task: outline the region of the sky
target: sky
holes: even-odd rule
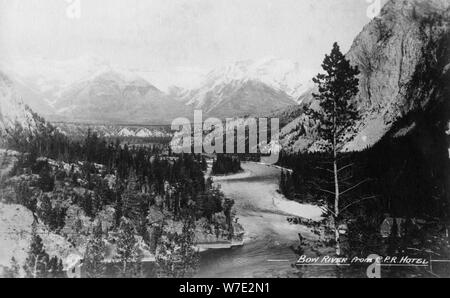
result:
[[[329,52],[334,41],[338,41],[344,51],[348,50],[354,38],[370,20],[367,10],[379,0],[0,0],[0,50],[3,59],[38,57],[59,60],[66,60],[88,55],[103,58],[117,65],[133,69],[170,73],[180,72],[189,73],[203,72],[232,62],[251,59],[256,60],[270,56],[295,61],[309,69],[319,67],[325,53]]]

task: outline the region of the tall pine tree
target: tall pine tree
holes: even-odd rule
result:
[[[355,123],[360,117],[355,102],[351,100],[357,94],[359,80],[357,76],[359,72],[358,68],[352,66],[342,53],[337,43],[334,43],[333,48],[330,55],[326,55],[322,67],[325,73],[317,75],[313,80],[318,86],[318,94],[313,94],[314,98],[320,103],[320,110],[309,110],[309,115],[318,123],[318,133],[322,141],[320,144],[321,148],[332,156],[333,176],[334,191],[326,191],[330,194],[333,194],[334,198],[333,225],[334,225],[336,245],[336,254],[341,255],[338,223],[340,214],[340,201],[341,195],[345,192],[341,192],[339,176],[340,169],[338,163],[339,154],[350,137],[355,128]]]
[[[129,219],[123,217],[121,220],[120,227],[118,232],[117,247],[116,255],[114,258],[115,262],[120,266],[118,267],[121,277],[131,278],[129,277],[139,277],[140,266],[141,264],[141,259],[138,247],[138,243],[135,236],[135,230],[132,223]]]
[[[30,247],[28,252],[28,256],[25,262],[24,269],[28,278],[45,278],[49,269],[48,267],[49,261],[49,255],[45,251],[44,246],[42,242],[42,238],[37,234],[35,226],[33,225],[32,235]]]
[[[104,277],[105,272],[104,257],[105,259],[106,246],[103,240],[103,235],[101,221],[95,226],[92,237],[89,242],[85,253],[84,262],[84,269],[88,278],[100,278]]]

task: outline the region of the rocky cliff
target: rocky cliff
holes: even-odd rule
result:
[[[446,129],[449,117],[448,104],[450,81],[450,0],[414,0],[410,1],[398,0],[390,0],[383,8],[379,16],[372,20],[355,39],[347,57],[353,65],[357,65],[361,71],[358,95],[354,98],[363,117],[358,126],[358,132],[345,149],[351,151],[358,151],[372,146],[383,138],[388,133],[394,136],[401,136],[409,133],[417,126],[416,117],[430,117],[429,110],[440,110],[439,117],[433,113],[434,120],[439,122],[439,129]],[[314,141],[315,141],[314,124],[307,116],[301,115],[282,129],[282,142],[285,149],[296,151],[315,150]],[[311,91],[303,96],[309,99],[307,107],[316,108],[316,103],[311,98]]]
[[[31,110],[25,105],[17,94],[12,81],[4,73],[0,72],[0,146],[3,139],[9,130],[13,129],[17,125],[18,125],[25,129],[33,130],[36,125],[36,120]]]

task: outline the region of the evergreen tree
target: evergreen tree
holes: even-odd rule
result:
[[[224,211],[223,210],[222,202],[224,201],[224,196],[218,187],[213,187],[204,193],[199,195],[196,199],[197,211],[199,217],[204,217],[211,222],[214,214]]]
[[[28,252],[28,256],[25,262],[24,269],[26,273],[28,278],[43,278],[47,277],[48,268],[49,260],[49,255],[45,251],[42,241],[41,237],[37,234],[35,226],[33,226],[32,236],[31,240],[31,244]]]
[[[194,240],[195,236],[194,232],[195,228],[193,221],[187,220],[183,226],[182,234],[180,236],[176,233],[168,233],[163,236],[161,243],[158,249],[156,259],[158,267],[158,277],[171,278],[188,278],[193,276],[197,272],[199,264],[199,256],[197,252],[194,248]]]
[[[234,200],[227,198],[225,198],[223,202],[223,211],[226,217],[226,220],[227,224],[230,234],[230,238],[232,238],[233,234],[232,216],[232,212],[234,204],[235,204]]]
[[[334,191],[325,191],[334,195],[334,205],[333,218],[336,242],[336,252],[339,256],[341,252],[339,240],[338,222],[340,214],[340,197],[345,191],[341,193],[340,186],[339,175],[338,156],[347,141],[350,134],[354,129],[355,123],[359,118],[359,114],[356,105],[352,100],[358,91],[358,85],[359,81],[357,77],[359,71],[357,67],[353,67],[341,52],[337,43],[335,43],[330,55],[326,55],[322,66],[325,73],[317,75],[313,80],[318,86],[319,93],[313,95],[320,105],[320,110],[316,111],[311,109],[307,113],[318,123],[318,134],[322,141],[320,145],[323,150],[331,155],[333,167],[332,171],[334,180]]]
[[[208,167],[206,159],[203,155],[201,158],[201,160],[202,170],[205,171],[206,171]]]
[[[35,213],[37,208],[37,200],[35,195],[33,195],[33,192],[26,182],[22,182],[15,185],[14,186],[14,190],[16,194],[17,202],[18,203],[24,206],[29,209],[32,213]]]
[[[53,216],[53,209],[51,200],[49,195],[44,193],[40,195],[39,201],[40,203],[37,212],[38,217],[46,224],[48,225],[51,223]]]
[[[140,217],[141,211],[141,204],[142,202],[140,194],[138,190],[138,183],[135,171],[131,171],[129,176],[126,190],[122,193],[122,215],[130,219],[136,220]]]
[[[198,252],[194,249],[195,233],[195,225],[192,220],[188,220],[184,222],[182,234],[180,238],[180,247],[181,245],[180,253],[183,266],[181,272],[181,277],[191,277],[195,274],[198,269],[199,263],[199,257]]]
[[[138,243],[135,237],[135,230],[130,220],[125,218],[122,218],[118,233],[118,238],[116,243],[117,247],[116,251],[116,255],[114,258],[115,262],[119,265],[119,270],[121,277],[138,277],[139,275],[141,260],[140,254],[138,248]]]
[[[286,173],[285,182],[285,192],[288,196],[289,195],[294,192],[295,189],[294,184],[293,178],[291,173],[289,172]]]
[[[45,192],[49,192],[53,190],[54,188],[54,179],[51,175],[51,170],[50,166],[47,161],[44,166],[41,169],[39,173],[39,187]]]
[[[280,192],[285,195],[286,195],[285,183],[286,183],[285,171],[283,170],[282,169],[281,174],[279,186]]]
[[[218,154],[216,158],[213,163],[212,169],[212,173],[216,175],[220,175],[233,173],[237,173],[241,171],[242,171],[240,159],[236,156],[223,154]]]
[[[46,275],[47,278],[62,278],[66,277],[64,271],[62,260],[55,256],[49,260],[48,267]]]
[[[103,235],[101,222],[99,222],[94,229],[93,234],[87,246],[84,258],[84,269],[88,278],[99,278],[103,277],[105,273],[104,258],[105,258],[106,246],[103,240]]]

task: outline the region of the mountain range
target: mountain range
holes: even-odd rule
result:
[[[312,85],[310,73],[302,70],[299,63],[273,58],[268,58],[257,61],[241,61],[216,69],[205,75],[204,79],[195,87],[189,89],[173,86],[166,91],[161,90],[146,79],[146,75],[142,72],[127,70],[110,64],[100,59],[91,57],[83,57],[72,61],[58,62],[41,59],[11,63],[2,63],[0,66],[7,71],[8,75],[15,84],[15,88],[25,103],[38,113],[53,121],[76,121],[92,123],[116,123],[170,124],[173,119],[180,117],[192,117],[194,109],[201,109],[206,116],[222,118],[262,115],[297,104],[297,98]]]
[[[39,69],[29,75],[19,74],[8,68],[0,77],[0,131],[16,122],[26,126],[33,125],[33,115],[25,104],[50,120],[118,124],[169,124],[175,117],[191,117],[194,109],[202,109],[205,115],[222,118],[248,116],[262,116],[279,117],[282,123],[281,142],[284,150],[301,151],[314,151],[317,138],[315,131],[316,124],[302,112],[306,109],[317,109],[318,105],[312,95],[314,89],[309,72],[302,71],[299,64],[273,58],[268,58],[257,62],[249,61],[236,62],[208,73],[202,83],[195,88],[189,89],[174,87],[167,91],[162,91],[138,74],[113,67],[97,60],[79,61],[77,71],[69,75],[64,74],[68,66],[76,67],[76,63],[63,64],[49,67],[47,79],[39,76]],[[345,149],[350,151],[361,150],[374,145],[386,136],[399,137],[419,131],[447,131],[449,126],[450,66],[450,3],[446,0],[415,0],[409,1],[389,0],[378,16],[362,29],[346,55],[352,64],[358,66],[361,72],[359,76],[359,92],[354,99],[363,118],[357,124],[357,132]]]
[[[259,61],[241,61],[215,70],[209,73],[199,88],[185,92],[180,99],[193,109],[202,109],[205,114],[222,118],[262,115],[266,115],[273,111],[297,104],[297,98],[312,86],[311,75],[301,69],[300,64],[274,58],[266,58]]]

